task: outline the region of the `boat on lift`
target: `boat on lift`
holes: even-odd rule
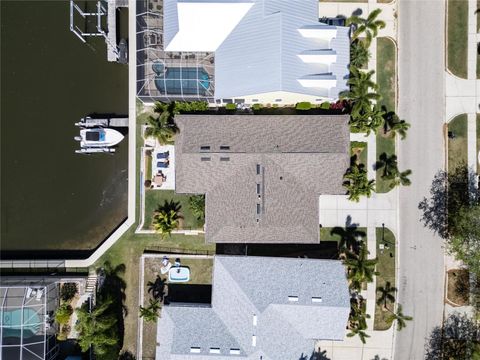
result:
[[[75,140],[79,141],[81,148],[106,148],[111,147],[116,145],[122,141],[124,137],[119,131],[109,128],[85,128],[80,130],[80,136],[76,136]]]

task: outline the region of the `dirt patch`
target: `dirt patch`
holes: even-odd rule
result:
[[[462,269],[455,269],[447,271],[447,300],[454,306],[463,306],[468,305],[469,301],[469,292],[470,288],[469,283],[469,275],[468,270]]]

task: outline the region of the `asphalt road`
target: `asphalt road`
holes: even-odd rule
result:
[[[428,195],[431,182],[436,172],[444,168],[444,142],[442,129],[445,119],[445,63],[444,56],[445,4],[444,0],[398,0],[399,66],[398,70],[399,84],[399,115],[411,123],[407,138],[399,144],[399,160],[400,170],[412,169],[412,186],[400,189],[399,221],[400,237],[399,245],[400,263],[398,285],[399,289],[398,300],[403,305],[404,313],[414,317],[414,321],[408,323],[406,328],[397,334],[395,344],[395,359],[406,360],[424,360],[425,342],[434,327],[441,324],[443,308],[444,253],[441,239],[423,226],[420,220],[421,214],[417,207],[423,197]]]

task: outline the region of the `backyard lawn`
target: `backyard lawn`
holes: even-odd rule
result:
[[[199,221],[193,214],[189,205],[189,199],[190,195],[177,194],[172,190],[155,190],[147,189],[145,192],[145,218],[143,228],[146,229],[151,229],[153,215],[158,206],[163,204],[166,201],[172,200],[179,203],[181,206],[180,212],[183,217],[180,221],[180,229],[203,229],[203,221]]]
[[[337,228],[328,227],[323,227],[321,228],[320,229],[320,241],[333,241],[339,243],[342,238],[342,237],[339,232],[335,231],[332,234],[332,230]],[[366,244],[367,240],[367,228],[365,227],[350,227],[348,228],[338,228],[339,229],[347,230],[347,233],[349,229],[351,233],[352,232],[356,232],[361,233],[362,237]]]
[[[112,265],[124,264],[126,267],[126,271],[123,277],[127,285],[126,290],[126,305],[128,313],[125,317],[124,349],[127,349],[134,353],[136,350],[138,307],[139,271],[140,273],[139,260],[145,249],[158,250],[157,246],[168,248],[173,252],[175,248],[179,251],[207,251],[214,254],[215,246],[210,244],[206,245],[204,236],[192,236],[175,234],[162,240],[159,235],[153,234],[135,234],[134,231],[136,224],[131,229],[120,238],[96,263],[94,267],[101,267],[105,261],[110,261]]]
[[[184,284],[191,285],[210,285],[212,282],[213,258],[196,258],[178,255],[182,266],[190,267],[191,280]],[[160,255],[157,257],[146,257],[144,261],[144,306],[146,307],[152,297],[151,293],[148,292],[148,282],[155,282],[157,275],[166,280],[166,276],[160,274],[162,256]],[[149,322],[143,321],[143,341],[142,358],[145,359],[155,358],[156,340],[156,322]],[[173,263],[178,256],[170,256],[170,262]]]
[[[459,166],[462,164],[467,164],[468,157],[467,140],[467,129],[468,125],[467,120],[467,114],[462,114],[457,116],[448,123],[448,131],[454,134],[454,138],[448,138],[448,171],[451,172],[455,170]]]
[[[386,107],[387,111],[396,111],[396,48],[395,43],[389,38],[381,37],[377,39],[377,83],[379,87],[378,91],[382,98],[380,105]],[[389,136],[385,137],[381,128],[376,137],[376,143],[377,147],[376,152],[377,160],[384,151],[388,156],[395,154],[395,139]],[[378,169],[376,179],[376,193],[385,193],[390,191],[390,180],[385,180],[381,179],[381,170]]]
[[[467,78],[467,58],[468,36],[468,0],[448,0],[447,37],[447,68],[455,75],[462,78]]]
[[[385,286],[386,282],[390,282],[391,286],[395,288],[395,279],[396,245],[396,240],[392,232],[387,228],[384,229],[380,227],[376,229],[376,239],[377,249],[376,249],[378,261],[376,269],[380,274],[376,278],[376,284],[377,288]],[[374,330],[387,330],[392,325],[386,324],[386,319],[389,314],[389,312],[383,309],[383,306],[375,304]],[[386,303],[390,310],[392,310],[394,304]],[[381,293],[377,291],[376,300],[380,297]],[[380,245],[384,245],[384,250],[380,249]]]

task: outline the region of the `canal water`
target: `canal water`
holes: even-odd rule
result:
[[[94,250],[127,216],[127,136],[122,142],[114,155],[103,154],[87,156],[73,153],[79,144],[73,139],[80,131],[73,124],[89,113],[128,115],[128,69],[126,65],[107,62],[105,43],[100,39],[90,40],[84,45],[69,29],[69,1],[7,1],[1,0],[1,240],[2,257],[27,258],[61,256],[74,257],[86,250]],[[123,9],[117,18],[120,24],[120,35],[126,38],[128,23],[128,10]]]

